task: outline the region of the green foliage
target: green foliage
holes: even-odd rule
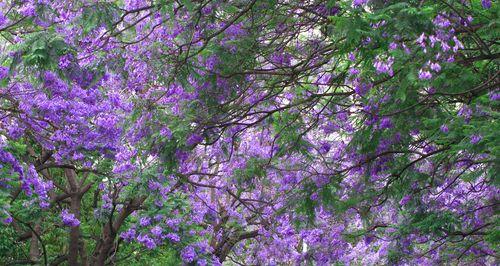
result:
[[[98,27],[104,25],[106,26],[108,30],[113,30],[114,23],[114,19],[119,16],[116,5],[112,3],[99,2],[92,5],[86,6],[83,9],[81,20],[81,24],[83,28],[83,33],[87,34]]]
[[[34,33],[27,36],[25,41],[19,47],[19,49],[22,53],[22,57],[25,65],[38,67],[42,69],[55,70],[57,69],[58,61],[59,56],[63,55],[69,52],[71,50],[61,37],[55,34],[49,34],[45,33]]]
[[[400,229],[401,234],[408,234],[412,232],[412,230],[417,230],[422,233],[426,234],[439,235],[444,235],[448,232],[453,232],[460,229],[459,226],[459,221],[455,214],[448,211],[444,211],[439,213],[433,212],[422,212],[412,215],[411,224]]]
[[[306,127],[303,123],[300,113],[294,113],[286,111],[274,113],[271,119],[272,124],[276,133],[276,140],[275,144],[278,148],[277,157],[287,154],[291,152],[298,151],[304,155],[308,155],[307,149],[310,145],[304,138],[304,128]]]
[[[142,266],[143,265],[159,266],[168,265],[180,265],[183,264],[177,251],[169,247],[164,247],[150,251],[145,251],[143,247],[138,244],[130,244],[123,247],[122,259],[118,259],[120,265]]]
[[[0,223],[0,262],[8,264],[6,263],[12,262],[13,258],[19,258],[24,256],[25,249],[28,245],[27,244],[17,240],[18,234],[13,227],[4,226]]]
[[[265,177],[266,173],[266,169],[265,165],[269,162],[267,160],[255,157],[251,157],[253,158],[248,159],[246,163],[246,167],[241,169],[236,169],[234,172],[234,176],[238,184],[253,184],[252,180]]]

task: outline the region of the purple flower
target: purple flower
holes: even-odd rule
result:
[[[191,246],[186,246],[181,252],[181,257],[184,262],[193,262],[196,257],[196,254],[194,248]]]
[[[479,143],[482,139],[482,136],[475,134],[473,135],[471,135],[470,138],[470,142],[471,144],[475,144]]]
[[[181,162],[185,161],[189,157],[189,153],[188,153],[185,151],[178,149],[177,151],[176,149],[175,155],[177,159]]]
[[[40,200],[39,205],[41,209],[46,209],[50,207],[50,203],[49,203],[46,201],[41,201]]]
[[[436,17],[433,21],[434,25],[435,25],[442,28],[446,28],[450,26],[451,26],[451,22],[446,18],[440,14],[436,16]]]
[[[136,234],[136,230],[133,228],[131,228],[126,231],[122,232],[120,235],[120,237],[129,242],[133,240],[135,238]]]
[[[459,109],[457,114],[462,117],[464,117],[465,121],[468,123],[472,116],[473,110],[466,105],[464,105]]]
[[[447,125],[443,124],[440,128],[441,132],[445,133],[446,135],[449,131],[449,129]]]
[[[333,16],[337,14],[340,10],[341,9],[337,6],[334,6],[330,8],[329,8],[324,4],[320,4],[317,9],[317,12],[320,14],[327,16]]]
[[[455,35],[453,38],[453,40],[455,44],[453,48],[453,50],[455,53],[460,49],[464,49],[464,47],[461,41],[459,40],[458,39]]]
[[[350,68],[348,72],[349,72],[350,75],[355,76],[359,74],[360,72],[358,69],[353,67],[354,68]]]
[[[148,187],[151,191],[155,191],[161,189],[162,187],[162,186],[159,182],[151,180],[149,180],[148,183]]]
[[[433,71],[438,72],[441,70],[441,66],[437,63],[430,63],[430,67]]]
[[[432,78],[432,74],[429,71],[421,69],[419,72],[419,79],[423,80],[427,80]]]
[[[348,58],[349,60],[354,62],[355,60],[356,62],[356,58],[354,54],[355,53],[350,52],[348,55]]]
[[[398,44],[394,42],[391,42],[389,45],[389,50],[396,50],[398,46]]]
[[[59,68],[64,69],[68,68],[70,66],[71,62],[71,54],[67,54],[67,55],[62,56],[59,58],[59,62],[58,64]]]
[[[2,26],[7,23],[7,19],[1,11],[0,12],[0,26]]]
[[[167,127],[163,127],[162,129],[161,127],[160,134],[160,135],[168,138],[169,139],[173,138],[172,137],[172,133],[171,130]]]
[[[35,5],[34,7],[33,3],[30,3],[26,4],[19,9],[19,12],[21,15],[30,17],[35,16]]]
[[[489,99],[492,101],[496,101],[500,100],[500,92],[498,91],[496,92],[491,92],[489,95]]]
[[[336,118],[339,120],[344,122],[348,120],[348,116],[349,116],[347,112],[341,112],[337,114]]]
[[[145,226],[146,226],[150,225],[151,221],[152,220],[148,217],[142,217],[139,222],[140,225],[144,227]]]
[[[490,0],[482,0],[481,3],[483,7],[484,8],[488,9],[491,8],[492,4],[492,1]]]
[[[80,225],[80,221],[76,218],[74,214],[70,213],[69,213],[67,209],[64,209],[61,213],[61,218],[63,223],[67,226],[75,227]]]
[[[427,93],[430,95],[432,95],[436,93],[436,89],[433,87],[428,87],[430,88],[426,88]]]
[[[34,166],[30,165],[28,169],[28,172],[24,181],[23,184],[30,195],[32,192],[32,187],[37,195],[40,201],[39,205],[41,208],[45,208],[49,207],[49,200],[48,193],[53,187],[52,181],[45,181],[39,177],[37,172]]]
[[[161,227],[157,225],[150,229],[150,231],[154,236],[159,237],[160,237],[163,231]]]
[[[11,166],[14,171],[18,173],[20,178],[23,178],[24,176],[24,171],[22,167],[16,159],[12,154],[0,148],[0,162],[5,165],[6,164]]]
[[[9,216],[1,221],[3,222],[1,223],[8,224],[12,223],[13,219],[11,216]]]
[[[313,201],[317,201],[318,199],[318,194],[319,193],[315,192],[314,193],[310,195],[310,199]]]
[[[371,84],[361,83],[359,84],[357,84],[354,89],[356,93],[357,94],[361,96],[365,95],[372,87],[372,85]]]
[[[180,241],[180,237],[177,234],[173,233],[168,233],[166,236],[166,238],[175,243],[179,242]]]
[[[9,72],[9,68],[4,66],[0,66],[0,79],[3,79],[7,77]]]
[[[229,39],[233,40],[237,37],[245,35],[246,33],[245,29],[243,28],[243,24],[240,22],[241,23],[233,24],[226,29],[225,33],[229,38]]]
[[[411,195],[406,195],[400,200],[399,204],[402,206],[406,205],[411,199]]]
[[[150,236],[146,235],[144,235],[140,234],[137,238],[137,241],[145,246],[149,249],[154,249],[156,247],[156,243],[154,241]]]
[[[206,66],[208,70],[213,71],[217,65],[219,61],[216,55],[212,55],[206,59]]]
[[[279,51],[271,55],[270,60],[273,63],[279,65],[285,65],[287,66],[291,64],[291,60],[292,58],[291,54],[285,52]]]
[[[213,10],[212,6],[206,6],[202,8],[202,14],[206,16],[207,15],[211,14],[213,11]]]
[[[374,239],[375,241],[375,237],[371,235],[366,235],[364,239],[365,245],[368,245],[373,242]]]
[[[432,145],[426,145],[423,150],[425,153],[431,153],[435,151],[436,149],[436,147]]]
[[[319,151],[321,154],[325,154],[329,152],[331,148],[331,147],[330,143],[326,142],[323,142],[320,147],[319,150]]]
[[[187,146],[192,146],[196,145],[202,141],[203,139],[203,137],[201,135],[194,133],[187,138],[186,143]]]
[[[359,7],[367,3],[370,0],[353,0],[352,4],[353,4],[354,7]]]
[[[368,37],[362,40],[362,45],[365,46],[366,46],[372,42],[372,41],[371,37]]]
[[[380,124],[380,129],[387,129],[392,127],[392,122],[390,118],[389,117],[385,117],[381,119]]]
[[[419,37],[418,39],[417,37],[416,43],[420,45],[421,47],[425,48],[426,46],[425,42],[426,38],[426,37],[425,33],[422,33]]]
[[[392,76],[393,75],[393,71],[392,66],[394,62],[394,57],[390,57],[385,60],[386,61],[379,59],[381,58],[376,58],[373,65],[376,69],[376,72],[379,74],[386,73]]]

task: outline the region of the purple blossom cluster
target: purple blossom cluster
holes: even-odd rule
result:
[[[483,21],[494,12],[493,1],[481,1],[482,10],[476,10],[480,2],[441,3],[355,0],[339,1],[288,1],[272,4],[262,1],[181,1],[158,6],[144,0],[131,0],[97,3],[36,0],[0,3],[0,32],[10,37],[0,49],[13,50],[0,68],[0,200],[18,201],[43,214],[33,219],[43,225],[55,209],[63,209],[54,215],[75,235],[86,235],[59,245],[68,264],[77,265],[87,252],[92,265],[113,264],[121,244],[137,243],[146,251],[171,247],[186,265],[220,265],[229,259],[243,265],[386,265],[437,265],[448,259],[473,264],[487,264],[497,257],[490,243],[498,192],[492,177],[496,139],[495,129],[499,94],[492,65],[495,41],[480,39],[491,26]],[[4,224],[12,223],[17,206],[0,206]],[[93,195],[93,219],[86,218],[89,195]],[[90,232],[81,222],[100,228]],[[28,31],[42,34],[32,41]],[[423,21],[406,21],[418,15]],[[92,246],[94,251],[86,251],[83,246]],[[17,186],[23,194],[12,193]]]
[[[76,227],[80,225],[80,221],[76,218],[74,214],[69,212],[67,209],[63,209],[61,213],[61,219],[64,225],[72,227]]]

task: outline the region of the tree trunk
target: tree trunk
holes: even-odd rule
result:
[[[35,232],[32,232],[31,231],[30,249],[29,254],[30,260],[36,262],[39,260],[40,254],[39,244],[38,239],[35,233]],[[39,234],[41,230],[39,223],[34,226],[34,231],[35,231]]]
[[[110,221],[104,225],[100,242],[96,246],[95,251],[93,255],[93,261],[92,265],[100,266],[104,266],[106,262],[113,247],[116,236],[119,229],[126,219],[131,213],[139,208],[146,198],[144,195],[143,197],[132,199],[128,205],[121,210],[119,215],[116,220],[110,219]]]
[[[82,239],[81,241],[80,239],[79,252],[81,260],[81,265],[86,266],[88,266],[89,265],[86,251],[85,250],[85,245]]]
[[[77,180],[76,172],[72,169],[65,169],[65,173],[71,190],[71,194],[70,201],[71,199],[70,212],[74,215],[76,219],[80,220],[81,197],[78,185]],[[69,240],[68,261],[69,265],[79,265],[78,260],[80,239],[80,226],[73,226],[70,230]]]
[[[80,226],[73,226],[70,230],[69,242],[68,261],[69,265],[79,265],[78,262],[79,249],[80,239]],[[80,219],[80,215],[81,199],[79,195],[78,195],[71,197],[71,211],[75,216],[75,218]]]
[[[116,237],[116,233],[112,232],[111,228],[112,224],[108,223],[104,226],[102,234],[101,241],[96,247],[96,252],[94,255],[94,261],[93,265],[100,266],[106,265],[105,264],[106,260],[111,249],[115,238]]]

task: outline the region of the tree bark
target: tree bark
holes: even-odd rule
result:
[[[92,265],[100,266],[104,266],[112,248],[119,229],[125,220],[131,213],[139,208],[147,197],[140,197],[142,198],[137,198],[130,201],[128,205],[121,210],[119,215],[116,220],[110,219],[110,221],[104,225],[100,242],[96,246],[95,251],[93,255],[93,261]]]
[[[218,258],[221,263],[224,262],[234,246],[235,245],[239,242],[243,240],[257,237],[259,235],[258,230],[253,230],[255,231],[244,232],[234,237],[231,237],[225,241],[222,242],[215,252],[215,256]]]
[[[40,256],[39,244],[38,239],[35,233],[33,231],[31,234],[30,247],[29,256],[31,261],[38,261]],[[38,233],[40,233],[41,229],[39,224],[38,224],[34,226],[34,230]]]
[[[85,250],[85,244],[83,240],[80,240],[79,245],[79,253],[81,260],[81,265],[86,266],[88,266],[89,265],[86,251]]]
[[[64,169],[71,191],[71,195],[70,200],[71,200],[70,211],[74,215],[76,219],[80,220],[81,198],[77,181],[76,171],[72,169]],[[79,265],[78,260],[80,239],[80,226],[72,226],[70,230],[69,239],[68,261],[69,265]]]

